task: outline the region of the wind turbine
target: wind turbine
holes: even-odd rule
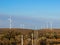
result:
[[[37,27],[36,25],[34,29],[35,29],[36,31]]]
[[[36,25],[35,28],[37,30],[36,34],[36,38],[38,38],[38,27]]]
[[[52,31],[53,26],[51,21],[50,23],[51,29]]]
[[[11,30],[12,26],[12,20],[11,15],[9,19],[10,25],[9,29],[10,28]]]
[[[42,29],[42,26],[39,28]]]
[[[35,28],[37,31],[34,31],[34,36],[36,39],[34,41],[34,45],[36,45],[38,40],[38,27],[36,25]]]
[[[25,45],[23,43],[23,35],[21,35],[21,45]],[[24,24],[20,24],[20,28],[24,28]]]
[[[45,29],[45,25],[43,25],[42,24],[41,29]]]
[[[20,24],[20,28],[24,28],[25,25],[24,24]]]
[[[47,24],[47,30],[48,28],[48,22]]]
[[[45,29],[45,25],[43,25],[43,29]]]

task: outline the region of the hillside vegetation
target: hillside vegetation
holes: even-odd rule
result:
[[[56,40],[55,39],[60,39],[60,29],[51,29],[53,30],[49,29],[44,29],[36,30],[28,29],[24,29],[12,28],[13,29],[5,28],[0,28],[0,45],[21,45],[21,35],[23,35],[23,44],[26,45],[32,45],[32,40],[33,38],[33,43],[34,45],[36,40],[36,45],[38,44],[39,45],[46,45],[46,42],[51,40],[51,42],[53,38],[53,40],[58,41]],[[33,33],[33,37],[32,39],[32,35]],[[59,42],[60,40],[58,40]]]

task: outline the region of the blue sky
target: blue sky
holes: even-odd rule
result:
[[[16,23],[16,25],[15,25],[14,28],[15,26],[17,27],[19,27],[18,25],[20,24],[18,22],[24,23],[24,24],[28,24],[29,25],[29,24],[32,24],[32,26],[36,26],[37,25],[39,28],[40,26],[43,21],[43,24],[46,25],[46,22],[49,22],[51,21],[54,22],[54,24],[55,26],[53,26],[57,28],[57,27],[60,27],[60,25],[59,25],[59,20],[60,20],[60,0],[0,0],[0,19],[2,22],[6,21],[9,18],[9,16],[13,16],[13,20],[15,20]],[[8,27],[8,23],[7,26],[3,26],[2,23],[0,27]],[[57,24],[57,26],[55,24]],[[28,26],[26,28],[28,28]],[[29,28],[31,28],[31,26]],[[21,20],[21,21],[18,21]],[[20,19],[18,20],[18,19]],[[51,20],[49,21],[49,20]],[[6,25],[4,24],[4,25]],[[15,18],[14,18],[15,17]],[[16,20],[15,19],[16,19]],[[56,22],[57,21],[57,22]],[[18,24],[17,23],[18,23]],[[40,25],[39,24],[40,24]],[[16,25],[17,25],[17,26]]]

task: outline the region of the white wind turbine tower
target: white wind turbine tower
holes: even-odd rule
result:
[[[42,26],[39,28],[42,29]]]
[[[47,30],[49,27],[48,26],[48,22],[47,25]]]
[[[11,30],[12,26],[12,20],[11,15],[9,19],[10,25],[9,29],[10,28]]]
[[[35,40],[34,41],[34,45],[36,45],[38,40],[38,28],[39,27],[35,26],[34,29],[37,30],[36,33],[34,30],[34,37],[37,39]]]
[[[24,24],[20,24],[20,28],[26,28],[24,27],[25,25]]]
[[[41,29],[45,29],[45,25],[43,25],[42,24]]]
[[[51,29],[52,31],[53,26],[51,21],[50,23]]]
[[[24,45],[23,42],[24,44],[23,39],[23,35],[21,35],[21,45]],[[20,24],[20,28],[24,28],[24,24]]]
[[[45,25],[43,25],[43,29],[45,29]]]
[[[37,27],[37,26],[35,26],[34,28],[36,31]]]

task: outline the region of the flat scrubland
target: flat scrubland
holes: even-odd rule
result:
[[[26,45],[32,45],[32,41],[33,39],[33,44],[36,45],[46,45],[51,44],[51,45],[55,44],[59,43],[58,44],[60,43],[60,29],[44,29],[36,30],[28,29],[14,28],[11,29],[7,28],[0,28],[0,45],[21,45],[21,39],[22,39],[21,35],[23,35],[23,44]],[[33,33],[33,37],[32,35]],[[52,44],[51,43],[52,41]]]

